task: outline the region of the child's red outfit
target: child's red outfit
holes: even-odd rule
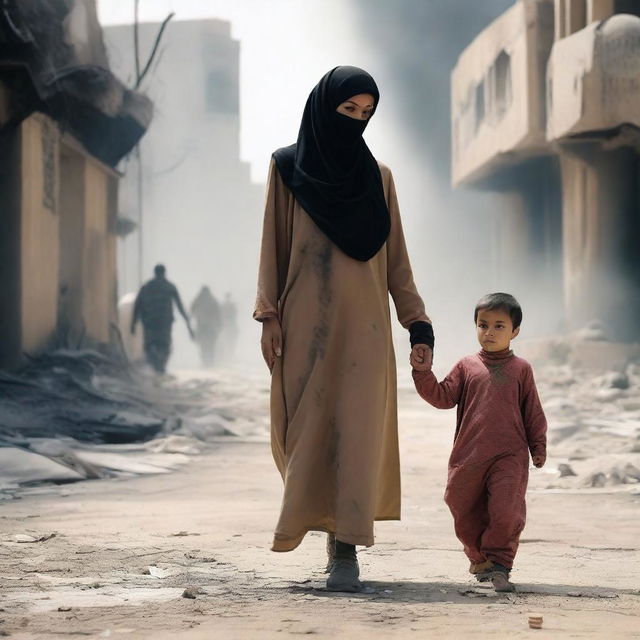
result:
[[[525,496],[528,479],[529,454],[546,456],[546,420],[537,392],[531,366],[509,350],[493,353],[482,350],[478,354],[466,357],[459,361],[445,379],[439,383],[432,371],[412,371],[417,392],[434,407],[445,409],[457,405],[457,422],[453,449],[449,461],[448,479],[445,500],[453,515],[456,535],[463,544],[465,553],[472,563],[477,564],[490,560],[511,569],[525,521]]]

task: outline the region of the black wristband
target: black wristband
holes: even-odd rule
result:
[[[410,343],[412,347],[418,344],[425,344],[433,350],[435,341],[433,329],[432,325],[430,323],[422,321],[416,321],[410,325],[409,329],[410,337]]]

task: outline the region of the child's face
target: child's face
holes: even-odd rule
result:
[[[519,332],[519,328],[514,330],[512,321],[509,314],[502,310],[480,310],[477,317],[476,326],[478,340],[483,349],[490,352],[496,352],[509,348],[511,340],[517,336]]]

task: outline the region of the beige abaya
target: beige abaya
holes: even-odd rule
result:
[[[260,262],[255,318],[279,317],[282,328],[284,346],[272,372],[271,397],[271,442],[274,459],[284,481],[284,496],[273,544],[273,551],[288,551],[296,548],[309,530],[335,532],[337,539],[350,544],[373,545],[373,520],[396,520],[400,518],[400,480],[397,423],[396,368],[392,340],[389,301],[390,292],[401,324],[407,329],[414,321],[428,321],[423,303],[416,290],[404,239],[391,170],[380,164],[385,196],[391,219],[391,230],[386,243],[373,258],[363,263],[346,255],[317,227],[284,184],[273,160],[269,174]]]

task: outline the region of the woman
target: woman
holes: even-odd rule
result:
[[[305,106],[297,143],[274,152],[268,182],[255,318],[263,323],[261,344],[263,355],[272,373],[271,398],[271,440],[274,459],[284,481],[284,497],[272,549],[277,552],[295,549],[309,530],[328,532],[329,575],[327,589],[356,592],[361,589],[355,545],[373,545],[373,521],[400,519],[400,483],[397,427],[395,358],[393,353],[388,294],[392,294],[400,323],[411,331],[411,341],[429,360],[433,343],[433,332],[422,301],[416,291],[402,231],[394,185],[389,169],[377,163],[361,136],[377,106],[380,93],[372,77],[361,69],[342,65],[327,73],[312,91]]]

